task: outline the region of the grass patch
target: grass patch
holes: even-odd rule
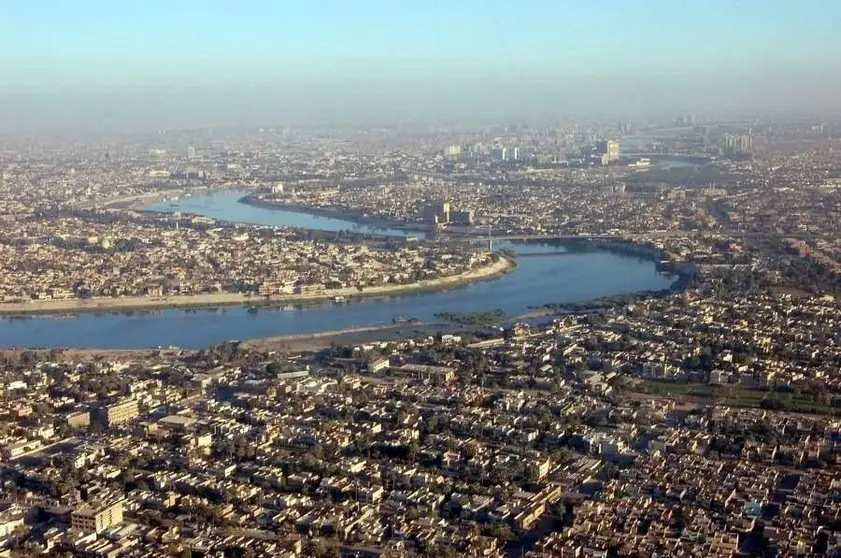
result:
[[[461,313],[455,312],[440,312],[435,314],[436,318],[467,326],[480,327],[492,327],[503,321],[507,318],[506,312],[500,309],[487,312]]]
[[[708,399],[710,404],[717,404],[734,407],[757,408],[793,412],[841,416],[841,399],[828,403],[820,401],[818,394],[800,394],[788,391],[759,390],[733,385],[713,385],[672,382],[660,380],[640,379],[630,383],[627,388],[633,392],[673,398],[690,398]]]

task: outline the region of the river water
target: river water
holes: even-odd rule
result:
[[[177,309],[148,312],[118,313],[82,313],[63,317],[39,316],[0,319],[0,347],[58,347],[143,348],[172,345],[185,348],[198,348],[229,340],[311,333],[391,323],[396,317],[432,320],[438,311],[473,312],[501,309],[512,316],[528,312],[530,307],[549,303],[570,302],[643,290],[656,290],[668,287],[673,279],[657,272],[654,262],[600,250],[569,253],[558,247],[499,244],[522,253],[556,251],[560,253],[520,258],[517,270],[494,280],[477,283],[446,291],[356,301],[348,304],[325,304],[305,307],[291,305],[278,309],[262,309],[253,314],[242,307],[188,310]],[[148,209],[189,212],[226,220],[268,225],[283,225],[325,230],[353,229],[362,232],[384,232],[337,219],[312,216],[303,213],[259,208],[237,203],[243,192],[223,191],[153,205]],[[403,231],[385,231],[399,234]]]
[[[238,190],[225,191],[182,197],[175,201],[163,201],[149,205],[146,209],[167,212],[180,211],[186,214],[198,214],[222,220],[252,224],[303,228],[327,231],[351,230],[360,233],[381,235],[423,237],[423,233],[386,228],[379,228],[353,223],[347,220],[319,215],[313,215],[298,211],[269,209],[236,202],[250,192]]]

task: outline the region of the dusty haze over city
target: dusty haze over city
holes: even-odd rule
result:
[[[667,2],[658,0],[632,5],[618,0],[596,4],[535,1],[516,4],[494,0],[431,3],[378,1],[293,3],[250,2],[245,4],[148,2],[116,9],[104,2],[89,0],[39,10],[38,3],[6,2],[0,20],[0,114],[3,132],[49,130],[145,131],[159,129],[231,126],[455,123],[538,122],[560,118],[636,118],[678,113],[723,116],[746,115],[819,114],[835,110],[841,88],[841,64],[833,54],[841,51],[836,31],[841,25],[836,2],[813,0],[797,3]]]

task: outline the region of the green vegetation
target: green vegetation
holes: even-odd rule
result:
[[[647,298],[650,296],[658,296],[670,291],[667,289],[656,291],[644,291],[619,295],[609,296],[578,302],[554,303],[549,303],[539,306],[531,306],[530,309],[547,309],[555,311],[578,312],[604,310],[610,308],[626,306]]]
[[[711,403],[735,407],[746,407],[793,412],[817,414],[841,415],[841,398],[832,398],[820,393],[802,393],[798,390],[761,390],[732,385],[712,385],[692,383],[684,383],[644,379],[630,382],[626,387],[629,391],[667,397],[709,399]]]
[[[715,398],[720,397],[719,393],[719,386],[701,384],[669,382],[665,381],[649,380],[645,380],[633,381],[629,387],[630,391],[668,397],[680,397],[684,396],[706,398]]]
[[[455,312],[442,312],[434,314],[436,318],[456,323],[462,325],[477,327],[492,327],[507,319],[507,313],[500,309],[487,312],[461,313]]]

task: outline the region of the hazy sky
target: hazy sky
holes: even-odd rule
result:
[[[817,111],[837,105],[841,90],[841,0],[278,0],[261,2],[248,0],[0,0],[0,130],[59,128],[115,129],[241,125],[497,119],[600,114],[612,117],[657,112],[675,113],[747,109]]]

